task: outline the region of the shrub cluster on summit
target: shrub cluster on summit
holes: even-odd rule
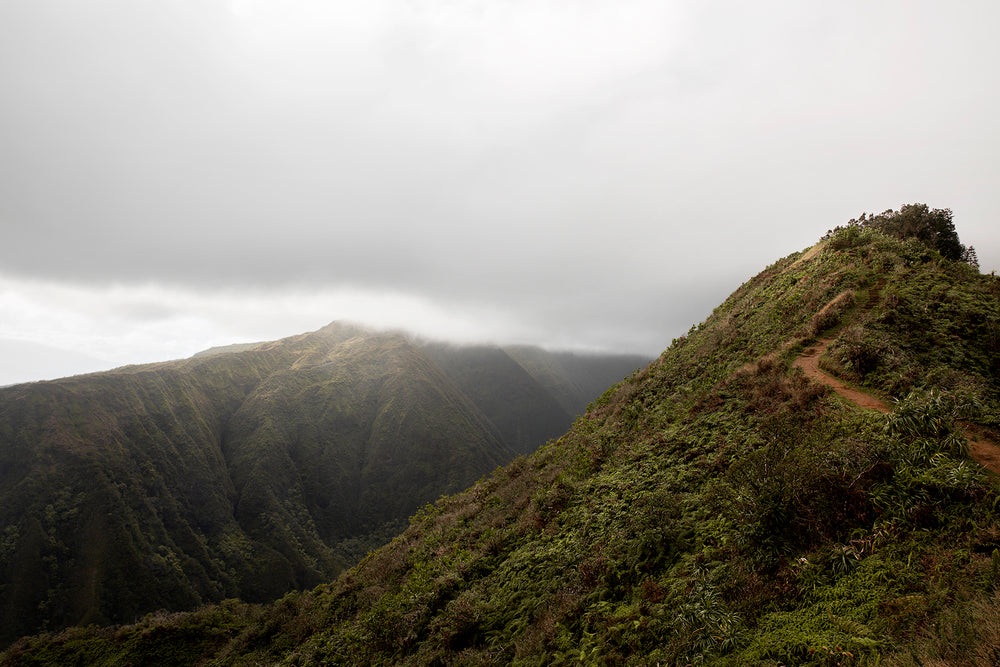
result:
[[[841,230],[858,227],[874,229],[888,235],[902,240],[914,238],[940,253],[943,257],[955,261],[964,261],[978,269],[978,261],[974,248],[964,246],[960,241],[953,222],[953,212],[949,209],[931,209],[926,204],[917,203],[902,206],[897,212],[890,209],[878,215],[863,213],[859,218],[850,220],[846,226],[839,226],[827,232],[823,239],[829,239]]]

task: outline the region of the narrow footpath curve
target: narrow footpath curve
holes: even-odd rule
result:
[[[881,400],[871,395],[849,386],[835,377],[819,369],[819,359],[833,340],[830,338],[823,338],[802,352],[793,362],[793,366],[800,368],[807,377],[831,387],[836,393],[862,408],[876,410],[882,413],[890,413],[890,408]],[[985,433],[973,426],[962,427],[962,434],[969,440],[969,454],[975,461],[995,474],[1000,475],[1000,446]]]
[[[847,385],[835,377],[819,369],[819,359],[826,351],[833,337],[818,340],[815,344],[803,351],[794,361],[793,365],[802,369],[806,376],[823,383],[834,389],[836,393],[863,408],[876,410],[882,413],[890,413],[890,408],[884,402],[877,398]],[[868,298],[861,308],[862,316],[868,313],[877,305],[886,281],[883,276],[869,291]]]
[[[889,406],[878,398],[850,386],[819,368],[819,359],[826,351],[833,338],[823,338],[802,352],[793,362],[793,366],[800,368],[808,378],[830,386],[836,393],[862,408],[876,410],[882,413],[890,412]],[[962,429],[962,433],[969,442],[969,454],[975,461],[995,474],[1000,475],[1000,445],[980,428],[965,424]],[[862,313],[869,313],[877,304],[886,281],[883,277],[870,291],[866,302],[862,308]]]
[[[823,338],[805,350],[794,360],[793,365],[803,370],[806,376],[829,386],[839,395],[847,399],[862,408],[876,410],[882,413],[890,413],[890,408],[881,400],[869,394],[849,386],[837,378],[819,369],[819,359],[826,351],[833,338]]]

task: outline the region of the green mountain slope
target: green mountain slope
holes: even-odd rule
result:
[[[0,641],[63,625],[131,621],[157,609],[180,610],[233,596],[252,601],[272,600],[293,589],[316,586],[398,532],[418,506],[464,488],[477,478],[564,431],[572,420],[521,367],[516,386],[494,365],[467,360],[461,348],[455,350],[464,372],[454,373],[450,355],[400,334],[370,332],[336,323],[318,331],[270,343],[224,348],[190,359],[2,389],[0,397]],[[522,392],[533,398],[535,427],[512,435],[506,427],[526,405],[502,399]],[[466,394],[468,373],[474,373],[481,388],[473,398]]]
[[[232,602],[177,616],[151,616],[132,626],[73,630],[21,640],[0,658],[0,664],[357,664],[840,665],[997,664],[1000,647],[1000,502],[995,477],[967,455],[966,432],[994,449],[1000,432],[1000,281],[941,255],[924,241],[902,238],[883,227],[854,224],[812,248],[779,261],[751,280],[646,368],[606,392],[564,436],[463,491],[422,508],[401,535],[332,582],[263,607]],[[793,362],[819,338],[834,339],[819,366],[890,403],[890,414],[864,409],[807,376]]]
[[[528,454],[549,439],[561,435],[572,420],[550,388],[545,386],[501,348],[480,346],[464,348],[440,344],[427,346],[425,350],[445,371],[498,429],[498,437],[508,444],[519,454]],[[642,364],[625,368],[619,367],[618,380]],[[590,399],[596,398],[601,392],[595,390]],[[545,356],[551,356],[550,352],[538,351]]]
[[[551,394],[569,414],[575,417],[583,414],[591,401],[632,371],[648,364],[649,360],[638,356],[611,357],[593,354],[566,352],[552,352],[529,346],[515,346],[504,349],[506,353],[533,376]]]

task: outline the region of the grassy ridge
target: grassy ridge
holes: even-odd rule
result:
[[[307,662],[403,664],[591,663],[846,664],[876,661],[882,655],[901,663],[937,652],[954,661],[977,647],[947,642],[950,635],[970,637],[977,617],[995,609],[997,522],[995,485],[954,446],[953,411],[973,392],[985,424],[997,413],[997,375],[987,366],[954,365],[955,358],[989,358],[991,341],[967,330],[944,356],[936,347],[913,346],[909,330],[882,328],[891,358],[915,370],[904,375],[915,379],[885,390],[904,399],[914,390],[935,390],[953,403],[911,396],[890,420],[855,409],[788,368],[790,359],[822,328],[841,323],[840,346],[887,318],[918,274],[930,285],[946,284],[989,327],[1000,321],[996,281],[920,248],[870,232],[777,262],[745,285],[650,367],[606,394],[559,442],[415,518],[407,533],[340,580],[300,602],[306,607],[319,603],[327,614],[296,651]],[[929,307],[921,328],[963,331],[948,323],[957,313]],[[858,309],[842,308],[840,323],[827,307],[848,291],[858,294]],[[893,367],[879,361],[858,380],[875,383]],[[883,296],[869,312],[859,306],[881,280]],[[234,664],[246,664],[262,654],[241,648]],[[911,429],[901,416],[914,413],[929,417]],[[264,654],[293,663],[293,652]],[[286,627],[311,618],[304,612]]]

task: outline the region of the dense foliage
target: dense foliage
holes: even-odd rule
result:
[[[277,342],[215,351],[192,359],[0,389],[0,646],[24,634],[76,624],[131,622],[156,609],[179,610],[233,597],[258,603],[327,581],[399,532],[415,509],[445,493],[458,491],[490,471],[566,430],[573,419],[560,402],[568,398],[580,413],[588,401],[567,378],[556,393],[547,388],[559,374],[561,355],[533,352],[556,370],[536,377],[500,348],[454,348],[411,340],[400,334],[379,334],[344,325],[332,325],[323,330]],[[570,369],[587,368],[606,384],[615,381],[646,361],[633,357],[575,356]]]
[[[947,259],[964,261],[978,268],[978,261],[974,248],[964,246],[960,241],[953,222],[953,212],[949,209],[931,209],[925,203],[903,205],[899,211],[887,210],[877,215],[862,214],[859,218],[848,221],[846,229],[863,228],[872,229],[901,240],[914,239],[935,250]],[[840,227],[828,233],[828,237],[845,228]]]
[[[647,367],[603,394],[564,436],[461,492],[423,507],[402,534],[332,582],[263,607],[229,602],[190,614],[151,616],[134,625],[103,629],[77,629],[23,640],[9,650],[0,664],[211,664],[351,664],[838,665],[997,664],[1000,652],[1000,500],[994,478],[968,457],[963,432],[971,423],[996,442],[1000,409],[1000,370],[997,366],[1000,283],[914,239],[900,240],[874,227],[851,227],[810,249],[779,261],[751,280]],[[791,361],[819,335],[836,339],[823,365],[895,402],[889,415],[860,409],[804,375]]]

